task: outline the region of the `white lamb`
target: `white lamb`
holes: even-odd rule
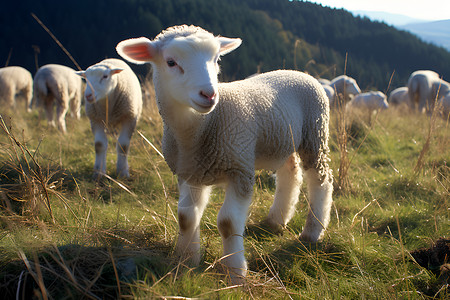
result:
[[[0,100],[10,108],[14,108],[16,105],[16,97],[18,96],[25,99],[26,106],[28,111],[30,111],[30,108],[33,90],[33,80],[32,76],[30,72],[24,68],[17,66],[10,66],[6,67],[0,68]]]
[[[91,128],[94,135],[96,157],[94,167],[94,178],[98,178],[106,173],[106,161],[108,141],[106,133],[108,129],[120,128],[120,133],[118,138],[116,147],[117,153],[117,159],[116,172],[119,177],[129,177],[128,155],[131,139],[142,111],[142,96],[141,87],[138,78],[131,69],[124,61],[117,59],[106,59],[91,66],[84,71],[77,72],[77,74],[85,78],[87,83],[85,93],[85,106],[86,114],[90,120],[91,124]]]
[[[335,93],[334,99],[331,105],[333,107],[337,107],[340,100],[344,106],[351,98],[351,95],[356,95],[362,92],[361,91],[355,79],[346,75],[341,75],[331,80],[330,86],[334,89]]]
[[[80,109],[84,86],[81,78],[75,74],[75,70],[66,66],[54,64],[49,64],[41,67],[35,75],[34,86],[33,104],[36,106],[41,106],[45,111],[49,125],[54,127],[55,123],[53,119],[54,115],[54,106],[56,106],[56,117],[58,129],[65,133],[66,127],[65,117],[70,105],[72,116],[76,117],[76,119],[80,119]]]
[[[407,87],[401,87],[394,89],[390,94],[388,100],[389,105],[395,106],[398,107],[407,107],[411,109],[414,109],[414,105],[410,99]]]
[[[424,111],[429,112],[433,109],[435,99],[433,99],[432,90],[433,83],[439,80],[439,76],[436,72],[428,70],[419,70],[412,73],[409,78],[408,83],[408,89],[410,98],[414,105],[420,112]]]
[[[371,112],[375,110],[381,110],[388,109],[389,105],[386,99],[386,95],[380,91],[371,91],[369,92],[361,93],[355,96],[351,101],[347,103],[347,107],[354,109],[366,110]]]
[[[432,85],[431,94],[431,99],[433,102],[437,101],[441,98],[446,96],[446,95],[450,93],[450,83],[444,80],[440,79],[433,81]]]
[[[177,250],[183,257],[190,257],[193,263],[198,263],[201,257],[199,228],[201,216],[207,204],[212,185],[223,185],[226,190],[224,202],[219,212],[217,223],[223,242],[223,261],[227,267],[233,283],[243,282],[247,271],[247,266],[244,254],[243,234],[253,190],[255,168],[276,170],[277,184],[274,203],[269,211],[268,222],[276,227],[285,226],[293,215],[299,196],[302,175],[298,153],[301,159],[307,182],[311,209],[301,236],[303,240],[315,242],[322,236],[329,222],[332,199],[333,181],[332,172],[328,165],[329,157],[328,139],[329,111],[328,99],[319,82],[309,75],[295,71],[277,71],[261,74],[245,80],[226,83],[218,83],[219,57],[236,49],[242,42],[237,38],[217,37],[199,27],[183,25],[169,28],[152,40],[141,38],[126,40],[118,44],[117,51],[123,57],[132,62],[139,63],[151,62],[153,66],[153,79],[159,110],[164,122],[163,150],[166,161],[174,173],[178,175],[180,195],[178,207],[179,231]]]

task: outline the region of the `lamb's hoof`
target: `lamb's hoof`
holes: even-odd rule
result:
[[[282,225],[278,223],[273,222],[271,219],[267,218],[262,222],[263,227],[273,234],[278,235],[283,235],[283,234],[285,227]]]
[[[319,236],[308,233],[303,231],[300,235],[299,239],[304,242],[311,243],[317,243],[319,239]]]

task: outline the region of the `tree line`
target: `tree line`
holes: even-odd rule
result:
[[[418,69],[433,69],[446,78],[450,78],[450,53],[444,49],[421,41],[416,36],[379,22],[373,22],[366,18],[356,17],[343,9],[332,9],[308,2],[283,0],[101,0],[94,1],[82,0],[74,1],[22,0],[3,4],[0,14],[0,65],[19,65],[25,67],[34,73],[37,67],[50,63],[57,63],[76,68],[72,62],[52,38],[30,14],[35,14],[60,41],[83,69],[107,57],[118,57],[115,51],[116,44],[126,38],[144,36],[152,38],[167,27],[182,24],[195,24],[222,36],[243,38],[243,43],[239,49],[229,54],[221,63],[222,70],[221,74],[222,80],[242,79],[252,74],[281,68],[298,69],[317,77],[331,78],[344,73],[356,78],[362,88],[375,88],[383,90],[405,84],[410,73]],[[148,67],[131,66],[139,73],[147,72]]]

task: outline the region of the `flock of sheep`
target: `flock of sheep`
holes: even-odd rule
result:
[[[324,88],[330,101],[331,107],[335,107],[339,101],[343,101],[347,110],[357,109],[371,112],[375,110],[384,110],[391,106],[400,107],[403,109],[423,111],[431,113],[435,105],[440,113],[446,118],[450,112],[450,83],[442,80],[436,72],[427,70],[420,70],[412,73],[408,81],[407,86],[395,88],[389,95],[389,99],[382,91],[370,91],[362,93],[355,79],[345,75],[341,75],[330,81],[322,78],[318,79]]]
[[[178,218],[179,226],[177,253],[197,265],[201,259],[200,242],[200,221],[213,185],[223,186],[226,190],[224,202],[218,214],[217,224],[223,243],[223,262],[226,266],[232,283],[241,283],[245,279],[247,268],[244,252],[243,235],[255,179],[255,169],[276,170],[276,188],[274,202],[267,217],[267,223],[277,230],[284,228],[294,214],[304,175],[307,185],[310,208],[301,237],[304,241],[315,242],[321,238],[329,222],[333,188],[333,176],[329,164],[329,135],[330,107],[335,106],[339,95],[350,102],[346,105],[371,109],[387,108],[386,96],[380,92],[362,93],[355,80],[347,76],[340,76],[330,82],[319,81],[303,72],[282,70],[260,74],[244,80],[226,83],[218,83],[219,57],[240,47],[241,39],[216,36],[199,27],[182,25],[166,29],[152,40],[145,38],[128,39],[119,43],[116,50],[124,59],[137,64],[151,63],[153,67],[153,80],[158,108],[164,124],[162,146],[165,159],[174,174],[178,175],[179,189]],[[142,94],[138,79],[126,63],[118,59],[106,59],[80,72],[60,65],[47,65],[40,68],[33,79],[28,71],[19,67],[0,68],[0,88],[2,100],[14,107],[16,93],[26,98],[28,109],[33,104],[44,108],[50,125],[54,126],[52,106],[56,106],[57,127],[66,132],[64,117],[70,105],[72,115],[79,118],[81,101],[84,94],[86,111],[94,135],[96,156],[94,168],[94,177],[102,176],[106,171],[107,130],[111,127],[121,128],[117,144],[117,172],[119,176],[129,177],[127,157],[131,139],[142,110]],[[411,75],[407,88],[392,93],[389,102],[393,104],[416,103],[419,108],[430,109],[434,98],[449,99],[450,85],[442,80],[433,71],[418,71]]]

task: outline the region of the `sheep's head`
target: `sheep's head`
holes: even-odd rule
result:
[[[85,98],[88,103],[93,103],[100,100],[105,99],[110,92],[115,88],[117,79],[114,75],[119,73],[124,70],[121,68],[111,68],[105,65],[94,65],[83,71],[75,72],[79,75],[83,77],[86,81]]]
[[[198,27],[192,26],[180,26],[167,29],[160,34],[152,41],[146,38],[140,38],[124,40],[117,45],[117,52],[128,61],[139,64],[151,62],[154,67],[154,72],[157,76],[158,82],[155,82],[155,89],[162,89],[158,93],[167,96],[181,104],[188,106],[201,113],[208,113],[213,110],[219,99],[218,90],[219,57],[228,53],[240,46],[242,40],[238,38],[228,38],[216,36]]]
[[[345,81],[345,90],[348,95],[354,95],[362,93],[355,79],[351,78],[352,77],[347,77]]]

